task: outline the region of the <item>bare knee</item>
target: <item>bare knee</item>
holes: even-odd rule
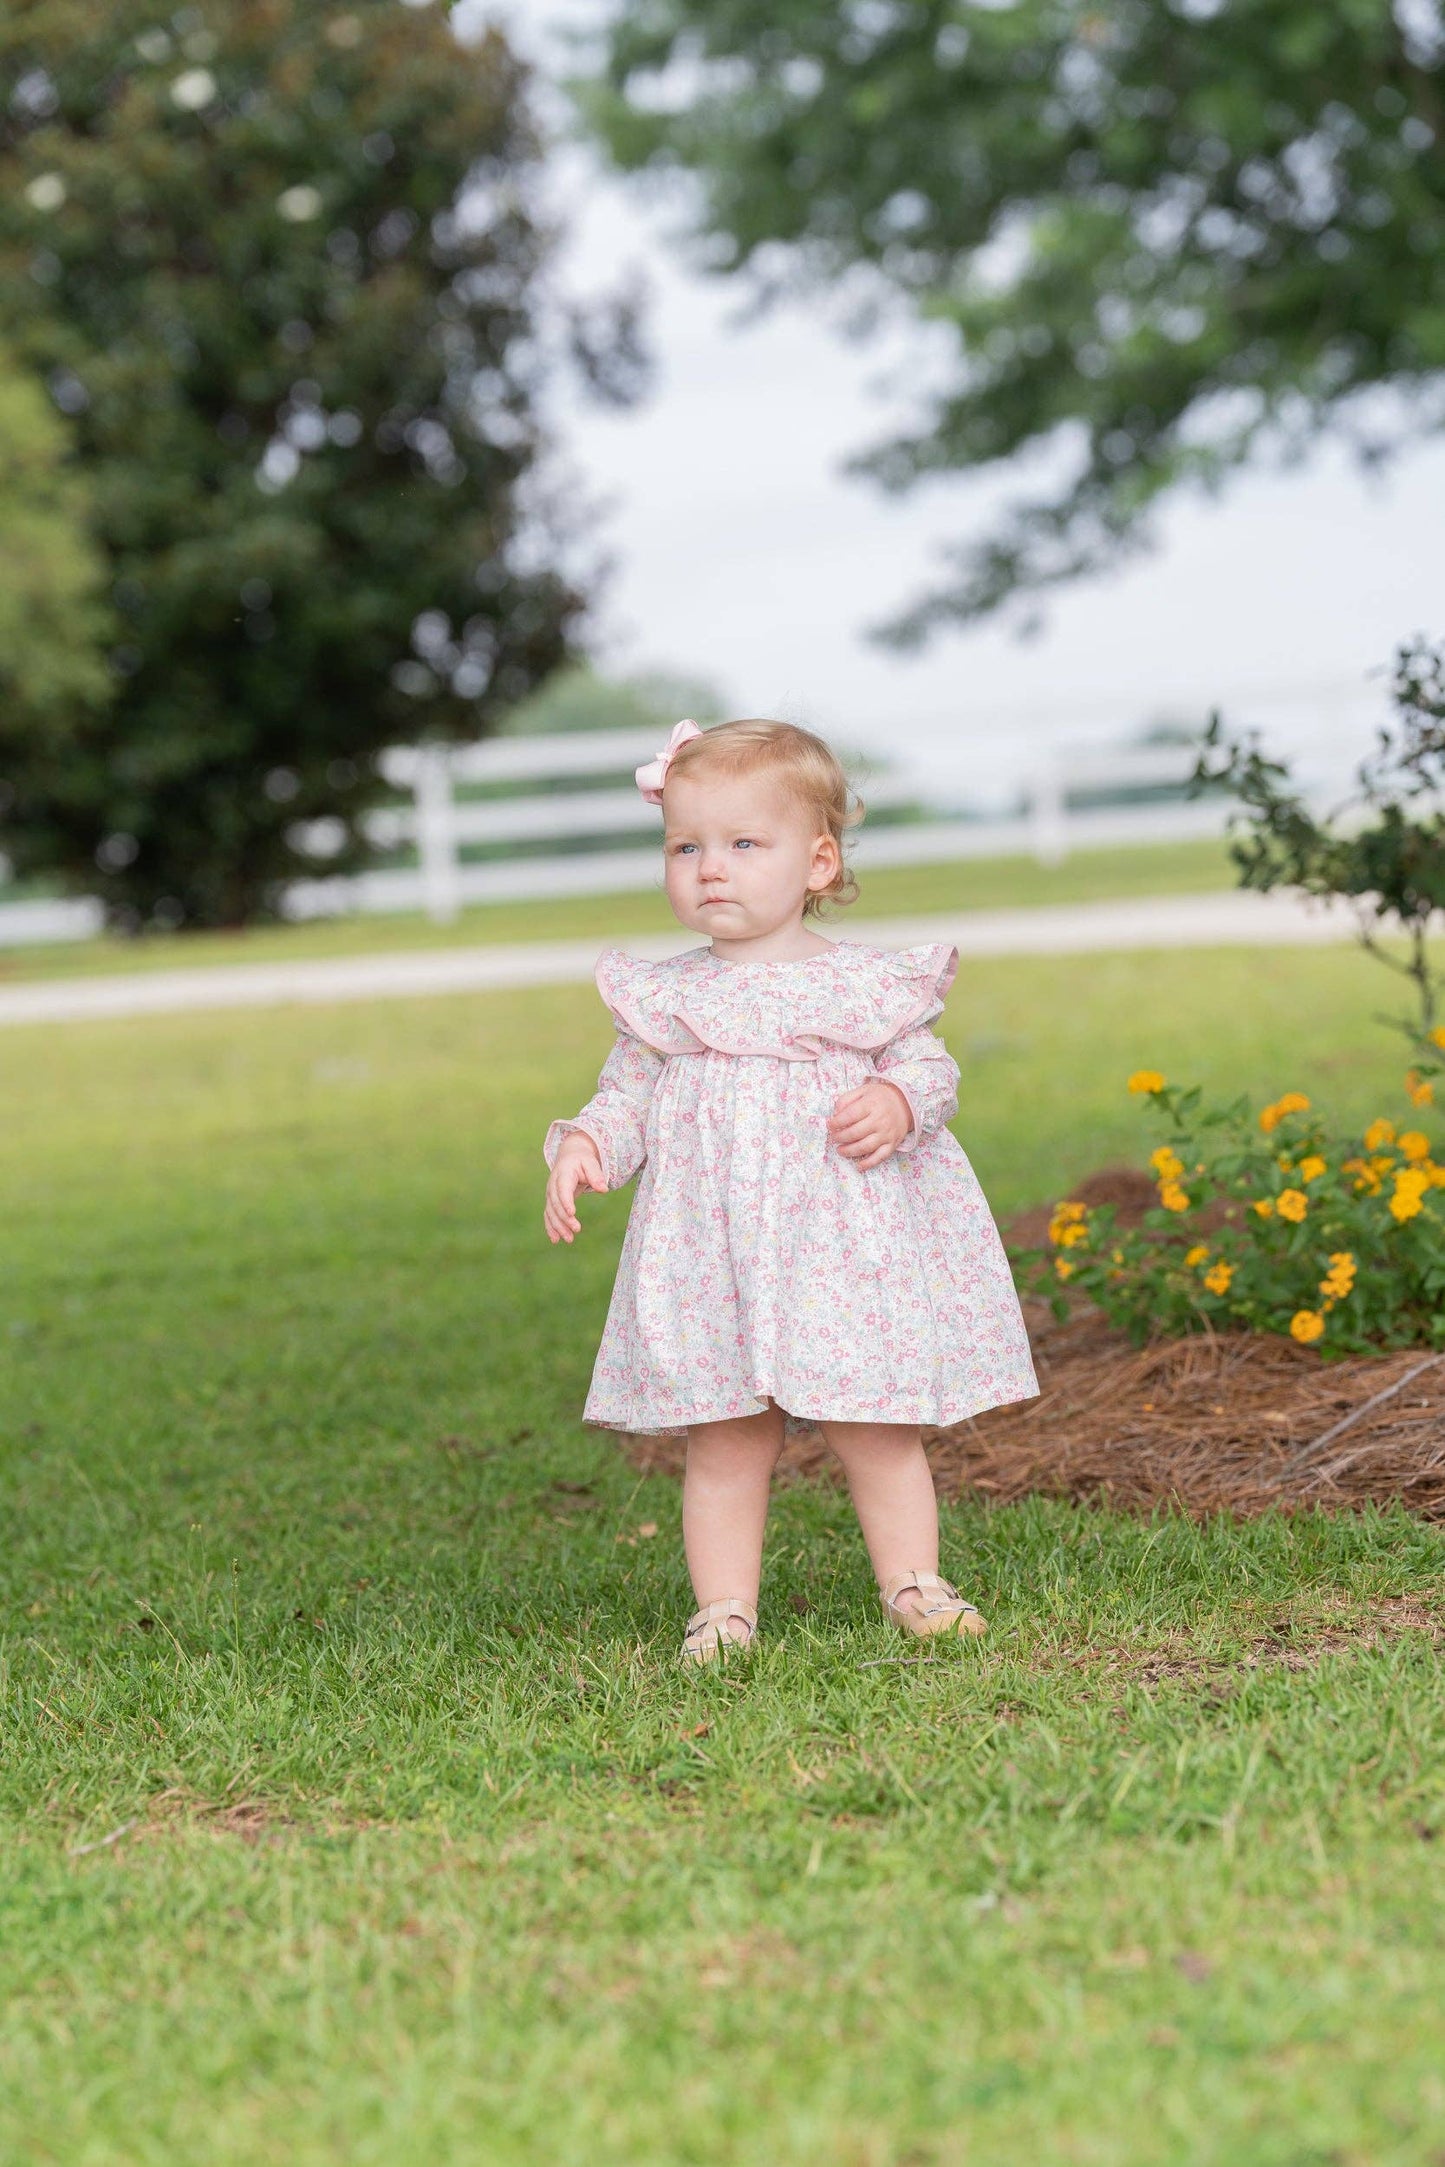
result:
[[[784,1418],[781,1411],[770,1407],[759,1414],[691,1426],[688,1432],[688,1463],[715,1466],[764,1463],[771,1469],[781,1454],[784,1442]]]
[[[913,1425],[861,1424],[830,1422],[818,1425],[825,1441],[847,1473],[854,1469],[901,1468],[922,1451],[920,1427]]]

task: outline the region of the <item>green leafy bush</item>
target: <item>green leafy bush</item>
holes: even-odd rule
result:
[[[1331,1135],[1303,1093],[1290,1092],[1255,1114],[1244,1097],[1219,1108],[1205,1106],[1200,1090],[1170,1086],[1158,1071],[1137,1071],[1128,1086],[1168,1122],[1164,1139],[1150,1156],[1160,1200],[1136,1226],[1120,1227],[1115,1207],[1065,1199],[1055,1207],[1047,1246],[1023,1257],[1025,1286],[1048,1297],[1061,1317],[1074,1297],[1086,1297],[1135,1339],[1237,1327],[1287,1334],[1327,1355],[1418,1343],[1445,1345],[1445,1171],[1430,1135],[1416,1124],[1433,1104],[1432,1068],[1411,1069],[1404,1085],[1414,1113],[1399,1125],[1382,1116],[1355,1139]]]
[[[1417,639],[1398,648],[1391,680],[1394,720],[1379,730],[1375,753],[1357,768],[1355,793],[1327,819],[1318,818],[1282,763],[1266,758],[1256,738],[1228,739],[1216,714],[1205,734],[1194,778],[1194,790],[1227,788],[1241,803],[1229,849],[1243,887],[1265,893],[1283,886],[1322,901],[1348,904],[1365,952],[1410,982],[1415,1012],[1385,1019],[1404,1034],[1413,1054],[1443,1043],[1437,1027],[1445,1000],[1445,977],[1430,947],[1445,907],[1445,647]]]

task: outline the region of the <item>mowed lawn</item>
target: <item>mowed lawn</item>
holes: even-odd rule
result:
[[[590,996],[553,988],[525,994],[0,1033],[0,2160],[82,2167],[698,2163],[698,2167],[877,2167],[1438,2162],[1445,2142],[1445,1700],[1429,1620],[1445,1616],[1445,1537],[1402,1516],[1192,1526],[1035,1503],[947,1512],[947,1563],[994,1621],[986,1643],[923,1660],[882,1626],[846,1500],[826,1487],[782,1490],[771,1527],[760,1651],[745,1669],[688,1677],[673,1661],[687,1602],[674,1485],[637,1475],[578,1418],[627,1199],[596,1200],[574,1251],[550,1252],[539,1230],[541,1127],[588,1091],[609,1034]],[[1004,1212],[1154,1138],[1122,1080],[1137,1065],[1268,1095],[1303,1086],[1350,1115],[1400,1111],[1398,1058],[1371,1016],[1389,990],[1365,960],[1346,950],[966,964],[945,1025],[965,1071],[961,1133]]]

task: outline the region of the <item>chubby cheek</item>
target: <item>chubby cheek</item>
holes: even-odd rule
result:
[[[664,877],[665,892],[671,904],[686,906],[695,899],[697,885],[694,875],[695,861],[673,857],[665,860]]]

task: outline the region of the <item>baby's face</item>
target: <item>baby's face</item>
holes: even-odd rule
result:
[[[702,780],[681,776],[667,782],[664,791],[666,892],[678,921],[724,944],[764,937],[799,921],[808,893],[826,887],[838,868],[838,847],[829,834],[818,835],[807,813],[763,774]]]

